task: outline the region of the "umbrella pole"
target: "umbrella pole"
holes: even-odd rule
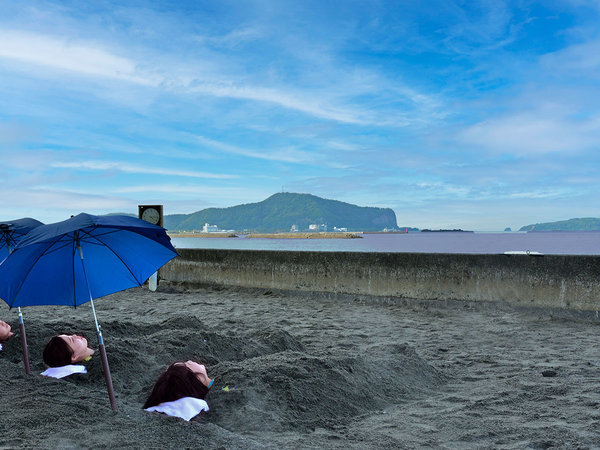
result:
[[[20,330],[21,339],[23,351],[23,355],[25,370],[26,374],[30,374],[30,368],[29,359],[28,348],[25,330],[25,327],[22,315],[21,309],[22,308],[18,307],[18,314]]]
[[[86,273],[82,248],[78,239],[77,245],[82,265],[83,272],[87,287],[94,318],[99,344],[99,349],[101,354],[103,369],[111,407],[115,411],[117,411],[117,407],[108,361],[105,348],[101,330],[98,322],[94,304]]]
[[[21,309],[22,308],[18,307],[18,314],[21,340],[22,344],[23,354],[25,370],[26,374],[30,374],[30,368],[29,359],[28,348],[25,330],[25,327],[22,315]],[[8,254],[12,253],[11,245],[7,244]]]
[[[117,412],[117,407],[108,361],[103,339],[99,324],[98,323],[95,309],[93,301],[90,296],[90,300],[94,317],[97,332],[99,343],[99,349],[101,354],[103,369],[105,376],[110,403],[113,410]]]

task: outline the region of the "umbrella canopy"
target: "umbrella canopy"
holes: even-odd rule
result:
[[[159,268],[177,255],[164,229],[134,217],[120,215],[108,216],[96,216],[83,213],[64,221],[37,227],[21,240],[18,246],[0,266],[0,297],[11,307],[41,305],[69,305],[75,307],[93,299],[135,286],[140,286]]]
[[[11,307],[42,305],[69,305],[75,307],[89,301],[93,311],[110,402],[113,409],[117,409],[103,337],[96,315],[93,299],[142,284],[163,265],[177,255],[164,229],[134,217],[121,215],[97,216],[82,213],[62,222],[39,226],[27,234],[13,251],[0,265],[0,297]]]
[[[31,218],[23,218],[10,221],[0,222],[0,261],[4,260],[8,255],[12,249],[14,249],[20,240],[31,230],[43,224],[42,222]]]

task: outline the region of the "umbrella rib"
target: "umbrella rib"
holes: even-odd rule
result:
[[[135,279],[139,287],[142,284],[137,278],[130,268],[120,256],[112,249],[113,248],[96,236],[94,236],[85,231],[82,232],[86,234],[90,237],[90,238],[95,239],[108,249],[114,254],[116,258],[120,260],[123,265],[129,272],[134,279]],[[122,231],[127,231],[125,230],[119,230]],[[105,234],[110,234],[108,233],[102,233]]]
[[[53,245],[54,247],[52,250],[44,254],[50,254],[50,253],[58,251],[65,247],[69,246],[70,242],[71,241],[63,243],[63,245],[59,247],[60,246],[54,246],[58,241],[64,237],[64,235],[62,235],[58,240],[53,243]]]

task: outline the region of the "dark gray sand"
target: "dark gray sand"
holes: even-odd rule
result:
[[[0,353],[1,395],[0,448],[306,448],[574,448],[600,447],[600,329],[598,324],[553,318],[547,313],[526,313],[495,307],[469,307],[457,304],[406,305],[351,299],[329,299],[316,295],[228,289],[185,290],[163,284],[155,294],[141,287],[95,301],[103,330],[119,409],[115,414],[110,408],[98,353],[88,364],[89,373],[58,380],[40,377],[42,344],[55,332],[84,332],[94,347],[97,342],[89,303],[75,310],[67,307],[24,307],[33,375],[24,375],[19,336],[7,342]],[[174,360],[188,358],[205,361],[216,382],[207,400],[212,410],[189,422],[140,409],[158,373]],[[18,330],[16,312],[2,306],[0,316]],[[235,390],[224,392],[224,386],[235,386]]]

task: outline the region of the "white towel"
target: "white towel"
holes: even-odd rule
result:
[[[208,411],[209,407],[205,400],[192,397],[184,397],[175,401],[159,403],[159,405],[150,407],[144,410],[150,412],[157,411],[174,417],[178,417],[188,421],[203,411]]]
[[[77,373],[88,373],[84,365],[67,365],[65,366],[48,368],[47,370],[41,373],[41,375],[49,377],[57,378],[61,378]]]

